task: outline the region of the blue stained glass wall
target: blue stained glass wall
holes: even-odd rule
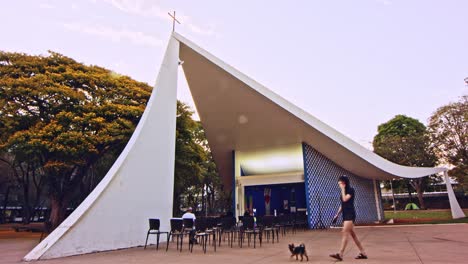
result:
[[[314,149],[310,146],[304,143],[303,146],[305,182],[309,227],[314,229],[319,228],[326,228],[330,227],[333,217],[336,213],[340,205],[340,192],[337,181],[340,176],[345,175],[350,178],[351,185],[355,190],[356,195],[355,198],[356,220],[356,224],[371,223],[378,220],[378,216],[373,181],[357,176],[342,168]],[[380,204],[379,209],[383,217],[383,213],[381,203],[380,188],[378,188],[378,195],[377,199]],[[341,214],[337,223],[339,226],[342,222]],[[377,180],[377,187],[381,186]]]

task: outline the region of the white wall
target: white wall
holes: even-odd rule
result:
[[[138,246],[144,244],[148,227],[148,218],[161,218],[162,230],[169,230],[169,220],[172,216],[175,146],[177,77],[179,53],[179,42],[171,36],[163,62],[153,91],[144,113],[135,131],[126,147],[108,173],[96,188],[70,216],[52,233],[29,253],[24,259],[29,260],[46,259],[93,252]]]

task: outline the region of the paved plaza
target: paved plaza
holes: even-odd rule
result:
[[[236,245],[231,249],[224,242],[215,254],[211,246],[205,255],[200,247],[195,247],[193,253],[189,252],[186,243],[182,252],[176,251],[175,243],[171,243],[168,253],[164,249],[157,251],[153,245],[145,250],[141,247],[129,249],[90,254],[45,261],[40,261],[41,264],[58,263],[70,264],[119,263],[202,263],[206,264],[215,263],[219,264],[232,263],[293,263],[297,261],[289,258],[288,243],[306,243],[310,263],[334,263],[328,254],[337,252],[340,241],[340,229],[331,229],[324,231],[301,231],[280,238],[279,243],[265,243],[260,247],[240,248]],[[387,227],[358,227],[356,230],[364,245],[370,258],[366,260],[353,260],[358,251],[352,242],[345,253],[344,263],[468,263],[468,224],[453,224],[448,225],[391,226]],[[24,255],[37,244],[40,234],[34,233],[7,231],[0,231],[0,264],[19,263]]]

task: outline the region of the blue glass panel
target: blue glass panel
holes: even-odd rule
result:
[[[356,194],[355,198],[356,220],[357,224],[370,223],[378,220],[377,207],[376,209],[373,181],[355,175],[339,166],[304,142],[304,158],[306,193],[308,197],[306,197],[308,204],[308,215],[309,227],[314,228],[329,227],[334,216],[340,205],[339,195],[340,191],[338,186],[337,181],[340,176],[345,175],[350,178],[351,185],[355,190]],[[341,224],[342,220],[340,216],[337,224]],[[381,204],[381,196],[378,194],[378,200]],[[379,206],[382,214],[382,207]]]

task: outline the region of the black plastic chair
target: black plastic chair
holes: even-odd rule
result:
[[[207,219],[205,218],[200,218],[195,220],[195,226],[196,228],[191,230],[190,234],[192,239],[195,239],[195,241],[199,241],[201,245],[204,252],[205,254],[206,252],[208,239],[212,236],[214,241],[214,249],[216,253],[216,249],[215,234],[212,230],[208,229]],[[189,245],[190,251],[193,252],[194,241],[192,241]]]
[[[262,232],[259,228],[255,227],[255,222],[254,217],[248,216],[250,217],[243,217],[243,225],[241,231],[241,235],[240,244],[242,248],[242,246],[245,234],[246,236],[247,234],[248,244],[249,248],[250,246],[251,237],[253,234],[254,238],[254,248],[256,248],[256,238],[258,234],[260,245],[261,247],[262,243]]]
[[[285,225],[284,227],[283,222],[283,215],[279,215],[279,216],[274,217],[274,226],[278,229],[282,236],[286,235]]]
[[[279,242],[279,228],[275,226],[274,221],[274,216],[264,216],[262,220],[263,224],[262,230],[263,232],[266,236],[267,242],[269,242],[270,235],[271,233],[272,241],[274,244],[275,236],[275,232],[276,234],[277,242]]]
[[[184,231],[188,232],[192,229],[194,228],[194,219],[190,218],[184,218],[183,220],[182,218]]]
[[[307,222],[307,216],[304,211],[300,213],[296,213],[296,225],[297,227],[302,229],[303,230],[307,230],[308,227]]]
[[[146,240],[144,249],[146,249],[147,244],[149,235],[151,234],[155,234],[157,237],[156,249],[158,250],[159,249],[159,245],[160,235],[162,234],[166,234],[167,238],[167,242],[166,251],[168,250],[169,240],[169,232],[164,231],[160,231],[160,220],[158,219],[149,219],[149,231],[148,229]]]
[[[287,234],[289,229],[293,233],[295,233],[295,227],[294,222],[292,218],[292,215],[288,214],[281,216],[280,224],[283,226],[283,230],[284,234]]]
[[[169,238],[171,238],[171,236],[173,240],[174,235],[177,239],[177,248],[179,251],[179,239],[180,241],[180,251],[182,251],[183,238],[185,234],[184,232],[183,221],[182,219],[172,219],[170,220],[171,230],[169,234]]]
[[[227,235],[228,241],[228,245],[232,246],[230,247],[232,248],[234,240],[235,240],[235,236],[238,232],[238,230],[236,226],[236,221],[235,217],[231,217],[227,216],[221,219],[221,227],[219,237],[219,245],[221,245],[221,240],[223,236],[224,241],[226,239],[225,235]]]
[[[221,230],[221,217],[208,217],[206,218],[207,222],[207,227],[208,231],[210,231],[214,234],[213,237],[213,241],[216,245],[217,241],[216,239],[220,236]],[[211,244],[211,241],[210,242]]]
[[[263,229],[264,224],[263,223],[263,217],[265,216],[257,216],[253,219],[255,219],[256,227],[259,229]]]
[[[217,239],[218,231],[217,222],[217,218],[211,217],[202,217],[204,218],[200,218],[201,221],[203,221],[201,227],[204,228],[205,231],[204,232],[208,233],[209,237],[208,238],[209,245],[210,244],[213,242],[214,246],[214,250],[216,253]],[[198,223],[199,220],[200,219],[197,219],[196,223]],[[198,227],[196,224],[197,229],[198,231]]]

